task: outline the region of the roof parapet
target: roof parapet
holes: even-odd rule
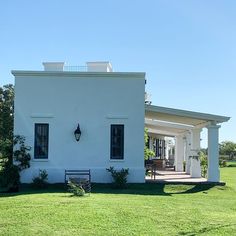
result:
[[[44,67],[44,71],[63,71],[64,65],[66,63],[62,62],[44,62],[42,63]]]

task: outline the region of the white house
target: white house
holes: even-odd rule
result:
[[[47,169],[50,183],[63,182],[65,169],[91,169],[92,182],[111,182],[111,176],[105,169],[113,166],[118,169],[123,168],[129,168],[128,182],[145,182],[144,151],[144,127],[147,127],[150,135],[150,140],[156,137],[163,141],[165,137],[172,137],[176,139],[175,165],[177,170],[182,170],[183,160],[187,162],[187,171],[193,178],[200,175],[199,162],[195,159],[190,160],[188,156],[196,154],[200,147],[200,133],[202,128],[208,127],[209,168],[208,173],[208,181],[219,182],[218,155],[218,135],[219,123],[226,122],[230,117],[219,116],[162,107],[145,104],[145,73],[127,72],[113,72],[111,64],[107,62],[88,62],[86,68],[77,68],[67,67],[61,62],[44,62],[44,71],[11,71],[15,78],[15,103],[14,134],[25,136],[27,144],[32,147],[31,154],[31,167],[23,172],[20,179],[24,183],[30,183],[33,177],[38,175],[39,169]],[[81,134],[79,141],[75,140],[74,131],[79,127]],[[159,141],[162,155],[164,155],[164,142]]]

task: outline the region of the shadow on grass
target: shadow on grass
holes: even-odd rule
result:
[[[125,194],[144,195],[153,195],[166,196],[170,196],[170,194],[165,192],[165,185],[163,184],[154,184],[146,183],[144,184],[128,184],[126,188],[122,189],[119,189],[115,188],[110,184],[93,184],[92,189],[92,193],[115,194]]]
[[[181,232],[176,235],[189,236],[191,236],[202,235],[200,234],[205,235],[207,233],[209,233],[211,231],[220,229],[228,227],[235,226],[236,224],[227,224],[223,225],[210,225],[209,227],[205,227],[201,229],[194,231]]]
[[[146,183],[144,184],[130,184],[124,189],[116,189],[111,187],[113,186],[106,184],[95,184],[92,189],[92,193],[98,193],[119,194],[125,194],[146,195],[153,195],[166,196],[170,196],[176,194],[191,194],[201,192],[206,193],[206,191],[211,189],[212,188],[216,186],[211,184],[207,184],[201,185],[203,184],[191,185],[174,185],[162,183]]]
[[[216,186],[212,184],[200,184],[192,186],[192,188],[185,190],[185,191],[173,193],[174,194],[189,194],[198,193],[200,192],[207,193],[206,191],[210,190],[212,188]]]
[[[65,185],[63,184],[51,184],[46,187],[47,188],[41,189],[36,189],[29,184],[22,184],[20,187],[19,192],[14,192],[2,191],[0,188],[0,197],[11,197],[15,196],[31,194],[56,193],[66,193]]]
[[[128,184],[126,188],[120,189],[113,188],[111,184],[98,184],[92,183],[92,190],[91,194],[95,193],[96,194],[100,193],[105,194],[122,194],[145,195],[171,196],[175,194],[192,194],[201,192],[205,193],[210,189],[214,187],[214,185],[208,184],[200,185],[202,184],[192,185],[175,185],[160,183],[155,183],[133,184]],[[61,193],[65,194],[67,191],[64,184],[50,184],[47,188],[38,190],[29,185],[23,184],[25,185],[21,185],[19,192],[11,193],[6,193],[0,192],[0,197],[11,197],[21,195],[33,194],[56,193]]]

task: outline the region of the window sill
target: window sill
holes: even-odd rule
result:
[[[32,159],[33,162],[48,162],[50,160],[48,159]]]
[[[110,159],[110,162],[125,162],[125,160],[123,159]]]

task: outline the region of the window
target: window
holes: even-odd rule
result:
[[[49,134],[49,125],[47,124],[35,124],[35,135],[34,152],[34,158],[37,159],[47,159],[48,157],[48,146],[49,138],[48,140]]]
[[[110,159],[124,159],[124,125],[111,125],[111,138],[110,155]]]

